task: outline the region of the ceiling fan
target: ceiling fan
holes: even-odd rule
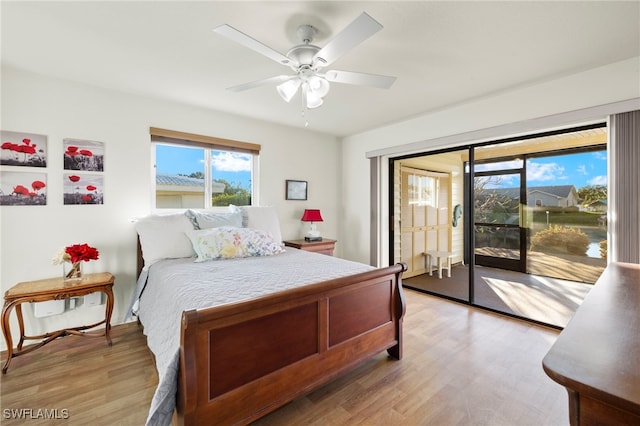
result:
[[[289,67],[294,71],[294,75],[280,75],[227,88],[232,91],[241,91],[267,84],[279,83],[276,90],[286,102],[290,102],[300,88],[302,93],[303,103],[307,108],[316,108],[322,105],[324,96],[328,93],[330,86],[329,82],[367,86],[388,89],[395,81],[396,77],[337,70],[322,70],[345,54],[349,50],[356,46],[383,28],[381,24],[364,12],[322,48],[311,44],[318,30],[310,25],[302,25],[298,27],[297,34],[303,43],[293,47],[284,55],[234,28],[229,25],[222,25],[212,30],[279,63]]]

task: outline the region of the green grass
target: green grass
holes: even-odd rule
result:
[[[569,225],[592,226],[599,226],[598,220],[602,213],[598,212],[597,213],[585,212],[569,212],[565,213],[559,212],[549,212],[549,225]],[[542,224],[546,225],[547,221],[547,214],[543,211],[535,211],[533,214],[533,224]]]

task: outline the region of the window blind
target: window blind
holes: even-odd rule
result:
[[[610,191],[611,212],[613,216],[609,225],[612,230],[612,241],[611,260],[618,262],[640,263],[640,203],[640,171],[638,165],[640,161],[640,110],[617,114],[610,116],[611,147],[611,165],[612,187]]]
[[[194,146],[203,148],[238,152],[256,155],[260,154],[261,145],[240,141],[196,134],[158,128],[154,127],[150,127],[151,142],[162,142],[183,145]]]

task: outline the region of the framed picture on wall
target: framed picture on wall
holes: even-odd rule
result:
[[[64,187],[63,202],[64,205],[89,205],[104,204],[104,176],[97,174],[83,174],[65,173],[63,176],[63,189]]]
[[[65,170],[72,170],[102,172],[104,171],[104,143],[88,140],[70,139],[68,138],[63,140],[63,146],[64,150],[63,159]]]
[[[46,173],[10,171],[0,171],[0,205],[18,205],[22,206],[29,205],[47,205],[47,177]]]
[[[290,180],[286,180],[286,200],[307,200],[307,181]]]
[[[0,141],[1,145],[0,154],[0,165],[14,166],[43,167],[47,167],[47,136],[29,133],[6,131],[0,131]]]

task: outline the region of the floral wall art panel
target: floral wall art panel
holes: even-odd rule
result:
[[[0,205],[47,205],[47,196],[46,173],[19,172],[7,171],[0,171]]]
[[[64,205],[77,205],[104,204],[104,176],[95,174],[85,174],[65,173],[63,176],[63,199]]]
[[[104,142],[99,142],[86,140],[72,139],[63,139],[64,157],[64,170],[70,170],[104,172]]]
[[[4,131],[0,131],[0,141],[1,145],[0,154],[0,165],[15,166],[42,167],[47,167],[47,136],[22,132]]]

